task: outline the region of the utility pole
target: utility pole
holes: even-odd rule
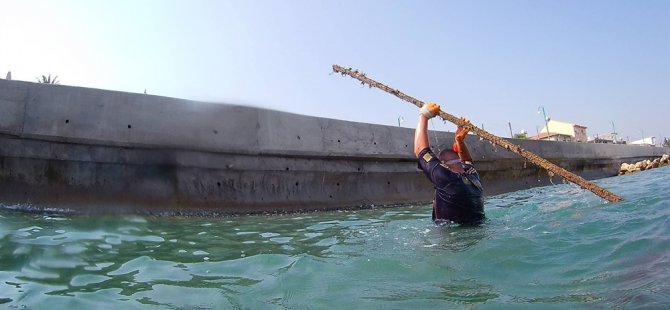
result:
[[[615,144],[617,143],[616,139],[617,133],[615,129],[615,125],[613,121],[610,122],[612,126],[612,135],[614,143]]]
[[[511,138],[515,138],[514,137],[512,129],[511,122],[508,122],[509,127],[510,131],[510,134]]]
[[[547,140],[550,140],[550,132],[548,126],[548,118],[547,118],[545,109],[543,106],[539,106],[541,107],[538,107],[538,115],[540,112],[541,111],[544,117],[544,119],[547,131]]]

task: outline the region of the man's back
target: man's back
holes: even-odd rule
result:
[[[463,173],[456,173],[440,162],[429,148],[425,148],[420,154],[419,159],[419,168],[424,171],[436,190],[433,212],[433,220],[451,221],[462,224],[475,224],[480,223],[484,220],[483,197],[483,190],[479,176],[472,164],[467,163],[463,163]]]

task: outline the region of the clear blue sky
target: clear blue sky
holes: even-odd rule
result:
[[[243,104],[338,119],[392,125],[403,115],[405,127],[415,127],[417,109],[383,92],[361,87],[352,79],[330,74],[332,63],[355,68],[380,81],[423,100],[439,102],[448,113],[467,117],[496,135],[509,136],[508,121],[515,133],[523,129],[532,134],[544,123],[537,110],[542,105],[550,118],[587,126],[589,136],[611,133],[613,121],[620,136],[638,139],[644,136],[670,136],[670,0],[547,1],[535,0],[477,1],[250,1],[92,1],[32,1],[0,0],[0,78],[10,69],[14,79],[33,81],[40,74],[58,75],[62,84],[136,92],[190,99]],[[455,126],[433,121],[436,130],[453,130]]]

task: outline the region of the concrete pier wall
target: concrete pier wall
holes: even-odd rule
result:
[[[413,129],[326,119],[242,106],[199,102],[148,95],[75,87],[0,80],[0,204],[22,208],[49,208],[96,212],[137,211],[148,212],[225,213],[318,209],[418,202],[432,200],[432,187],[417,168],[413,153]],[[668,153],[668,149],[636,146],[516,140],[521,146],[567,169],[590,179],[615,175],[621,162],[632,162]],[[546,173],[513,154],[470,135],[467,140],[483,180],[487,195],[491,195],[551,183]],[[454,141],[451,133],[432,133],[445,146]]]

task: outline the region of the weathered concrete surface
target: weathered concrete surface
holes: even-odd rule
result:
[[[98,212],[137,211],[150,212],[227,213],[317,209],[420,202],[432,200],[432,187],[416,167],[412,151],[413,133],[411,129],[317,118],[255,108],[84,88],[0,80],[0,205],[39,209],[52,208]],[[517,140],[513,142],[589,179],[616,175],[620,164],[659,156],[669,149],[632,146]],[[487,194],[491,195],[550,183],[547,174],[513,154],[472,136],[467,141],[475,157]],[[453,140],[452,133],[437,133],[438,140],[449,146]]]

